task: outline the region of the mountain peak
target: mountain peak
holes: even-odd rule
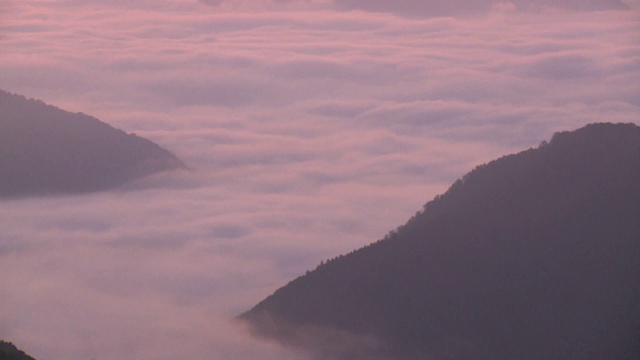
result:
[[[640,132],[640,127],[633,124],[591,124],[575,131],[558,133],[539,147],[503,157],[478,167],[453,184],[447,192],[426,204],[422,211],[380,241],[330,261],[281,288],[240,317],[252,324],[256,333],[307,349],[322,359],[536,359],[551,358],[596,360],[613,359],[636,359],[640,354],[640,264]]]
[[[18,349],[15,345],[10,342],[5,342],[7,341],[0,340],[0,360],[35,360],[22,351]]]

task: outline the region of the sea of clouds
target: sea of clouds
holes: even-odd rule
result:
[[[187,1],[93,1],[87,0],[25,1],[0,0],[0,88],[70,110],[85,112],[126,131],[149,138],[181,157],[192,170],[148,178],[116,191],[90,195],[1,201],[0,215],[0,338],[12,341],[39,360],[176,359],[299,359],[305,355],[253,338],[232,319],[284,284],[324,260],[373,242],[403,222],[456,179],[474,167],[500,155],[536,146],[557,131],[574,129],[591,122],[640,122],[640,16],[635,1],[595,1],[597,12],[573,8],[569,0],[554,8],[526,6],[527,1],[491,2],[456,1],[436,12],[438,2],[384,1]]]

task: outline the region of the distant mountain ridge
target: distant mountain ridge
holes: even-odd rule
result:
[[[320,359],[541,360],[632,360],[640,357],[640,127],[633,124],[592,124],[575,131],[558,133],[537,148],[506,156],[478,167],[453,184],[447,192],[427,203],[422,211],[382,240],[344,256],[333,259],[284,286],[239,318],[249,322],[256,334],[276,339],[283,343],[308,349]]]
[[[184,167],[182,161],[168,151],[148,140],[115,128],[88,115],[68,112],[40,101],[0,90],[0,198],[19,197],[39,195],[64,194],[90,192],[114,188],[134,179],[160,172]]]

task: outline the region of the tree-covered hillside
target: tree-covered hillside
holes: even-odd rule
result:
[[[36,360],[29,356],[22,351],[17,348],[12,343],[0,340],[0,360]]]
[[[539,147],[501,158],[477,168],[452,185],[447,192],[426,204],[422,211],[382,240],[344,256],[333,259],[284,286],[242,316],[258,334],[277,339],[284,343],[307,348],[323,359],[421,359],[488,360],[502,359],[627,360],[640,359],[640,127],[632,124],[593,124],[572,132],[559,133]]]

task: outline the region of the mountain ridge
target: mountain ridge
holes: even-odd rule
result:
[[[134,134],[129,134],[91,116],[80,113],[72,113],[35,99],[30,99],[23,96],[0,90],[0,186],[0,198],[17,198],[29,196],[83,193],[112,189],[132,180],[163,171],[185,168],[185,164],[173,154],[150,141]]]
[[[454,183],[448,191],[429,202],[413,218],[378,242],[331,260],[279,289],[239,318],[251,324],[257,334],[309,349],[320,358],[335,359],[511,359],[633,359],[640,355],[640,267],[640,224],[640,133],[640,127],[633,124],[591,124],[575,131],[558,133],[537,148],[505,156],[478,167]]]
[[[0,360],[36,360],[22,351],[18,349],[15,345],[10,342],[5,341],[0,339]]]

